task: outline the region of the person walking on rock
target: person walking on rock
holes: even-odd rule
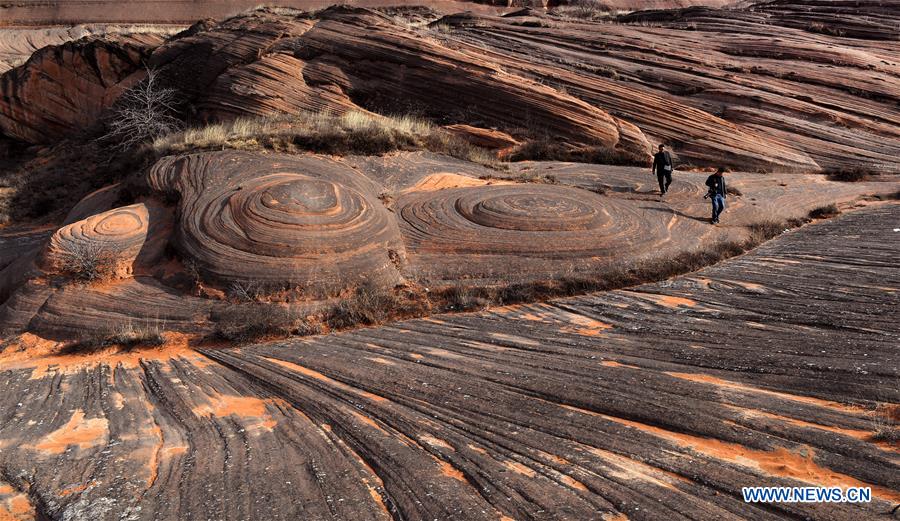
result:
[[[705,183],[708,188],[708,193],[703,197],[711,199],[712,206],[712,211],[711,224],[718,224],[720,214],[725,210],[725,200],[727,196],[725,179],[724,174],[726,169],[719,167],[716,172],[708,177]]]
[[[667,191],[672,182],[672,174],[674,167],[672,159],[664,144],[659,144],[658,151],[654,156],[652,171],[657,177],[660,189],[660,195],[664,195]]]

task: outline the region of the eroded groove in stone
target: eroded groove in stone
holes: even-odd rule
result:
[[[111,366],[85,363],[21,364],[0,373],[6,393],[0,394],[0,474],[15,478],[12,494],[26,482],[56,517],[91,512],[90,505],[105,504],[113,518],[128,514],[137,519],[324,517],[343,519],[545,519],[551,512],[561,519],[609,519],[624,515],[633,520],[724,518],[777,520],[804,517],[854,520],[877,517],[900,501],[898,447],[872,440],[872,402],[900,403],[896,341],[900,331],[890,312],[900,304],[900,282],[891,223],[900,218],[900,205],[872,207],[787,234],[751,253],[685,277],[625,290],[470,314],[445,315],[348,333],[237,348],[120,355]],[[864,504],[771,504],[764,508],[743,502],[740,489],[750,485],[871,485],[875,501]]]

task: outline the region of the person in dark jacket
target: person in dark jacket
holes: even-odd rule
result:
[[[657,176],[660,189],[660,194],[664,196],[672,182],[672,173],[674,169],[674,165],[670,153],[665,150],[665,144],[660,144],[658,148],[659,152],[654,155],[652,170]]]
[[[708,193],[703,197],[711,199],[712,206],[712,212],[711,223],[715,224],[719,223],[719,217],[725,208],[725,201],[727,194],[725,179],[724,174],[726,169],[719,167],[716,172],[708,177],[705,183],[708,188]]]

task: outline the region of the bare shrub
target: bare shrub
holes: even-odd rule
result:
[[[892,443],[900,443],[900,405],[883,403],[878,405],[871,413],[870,419],[872,424],[872,439],[878,441],[884,441]]]
[[[111,334],[105,340],[106,345],[113,344],[128,347],[139,345],[152,346],[163,345],[165,342],[165,337],[163,336],[164,324],[157,322],[135,325],[131,320],[121,325]]]
[[[568,146],[549,136],[545,136],[530,140],[514,148],[507,157],[511,161],[567,161],[602,164],[619,165],[643,165],[647,162],[645,157],[631,157],[623,154],[611,148],[603,146],[594,146],[574,148]]]
[[[113,149],[120,151],[133,150],[146,143],[177,131],[182,127],[182,121],[176,117],[179,98],[177,90],[163,86],[158,71],[148,68],[146,79],[124,92],[114,105],[110,116],[106,122],[107,131],[99,140],[103,142],[110,143]]]
[[[840,209],[833,202],[832,204],[821,206],[814,209],[809,212],[808,216],[812,219],[822,219],[834,217],[840,214]]]
[[[125,348],[132,348],[140,346],[159,346],[165,344],[166,340],[164,334],[165,324],[158,321],[147,322],[142,324],[129,320],[113,328],[87,333],[77,342],[69,345],[61,350],[61,354],[73,354],[94,351],[116,345]]]
[[[411,291],[395,291],[381,288],[374,284],[365,284],[355,289],[352,295],[342,299],[326,313],[325,322],[331,329],[343,329],[360,325],[378,325],[393,319],[425,315],[430,309],[430,304],[420,295]]]
[[[786,221],[764,221],[752,224],[748,226],[750,234],[749,247],[753,247],[777,236],[791,229],[802,225],[806,221],[799,219],[790,219]]]
[[[570,0],[567,4],[558,6],[553,9],[553,13],[565,18],[572,18],[588,20],[594,20],[608,18],[616,11],[613,7],[598,0]]]
[[[229,288],[229,294],[240,301],[251,302],[259,300],[265,293],[263,285],[257,282],[233,282]]]
[[[220,338],[231,341],[240,342],[254,341],[266,338],[282,338],[293,335],[309,335],[321,333],[321,327],[314,321],[300,315],[288,307],[277,304],[259,303],[249,303],[233,304],[214,317],[216,322],[215,335]]]
[[[442,301],[442,308],[447,311],[473,311],[483,309],[492,304],[493,299],[485,290],[468,286],[461,282],[447,288],[438,292],[436,297]]]
[[[859,168],[852,168],[850,169],[835,169],[827,171],[826,174],[829,180],[841,182],[860,182],[869,180],[874,175],[878,175]]]
[[[112,246],[103,242],[91,241],[82,242],[69,242],[64,244],[58,256],[59,262],[58,267],[61,272],[75,279],[87,282],[97,281],[109,278],[113,275],[118,254]]]

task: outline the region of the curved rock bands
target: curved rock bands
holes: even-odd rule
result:
[[[42,266],[49,270],[60,270],[72,259],[81,258],[99,263],[109,263],[115,265],[105,267],[119,276],[127,276],[131,274],[137,261],[146,266],[158,260],[168,239],[166,235],[170,229],[171,212],[152,200],[95,214],[61,228],[55,232],[45,250],[42,259]]]
[[[586,190],[561,186],[533,184],[513,184],[449,189],[430,192],[413,193],[397,201],[402,230],[411,250],[417,253],[439,253],[494,254],[575,258],[612,255],[639,246],[635,238],[641,237],[640,247],[646,248],[648,238],[665,231],[644,226],[637,211],[617,200],[601,197]]]
[[[143,35],[125,36],[111,35],[104,38],[87,38],[57,46],[46,47],[38,51],[23,65],[0,75],[0,132],[15,139],[31,143],[49,143],[69,137],[74,133],[81,132],[97,123],[103,111],[114,103],[123,92],[145,77],[143,64],[149,57],[152,50],[164,41],[160,35]]]
[[[458,199],[455,206],[458,212],[473,223],[488,227],[524,231],[563,231],[588,230],[603,224],[599,209],[586,201],[560,194],[551,194],[542,189],[520,189],[511,194],[509,189],[499,190],[500,193],[485,196],[473,193],[464,195]]]
[[[71,286],[57,291],[47,297],[28,324],[30,330],[50,339],[90,338],[94,336],[109,336],[123,330],[143,330],[206,333],[210,330],[209,313],[219,303],[182,294],[149,277],[136,277],[115,283],[109,287]]]
[[[187,257],[197,262],[203,273],[221,282],[257,282],[287,285],[298,284],[320,289],[330,286],[351,285],[365,281],[387,284],[398,282],[399,275],[389,258],[389,250],[402,251],[399,232],[392,218],[375,196],[375,188],[366,178],[347,167],[326,159],[285,156],[263,156],[234,152],[224,152],[165,159],[156,165],[150,175],[151,183],[159,190],[174,190],[181,193],[179,246]]]
[[[99,356],[8,364],[9,349],[0,353],[0,410],[16,413],[0,425],[0,467],[14,489],[27,490],[46,519],[225,520],[268,519],[405,520],[575,520],[690,521],[700,519],[853,521],[883,518],[900,500],[899,447],[873,439],[873,412],[895,414],[900,398],[900,367],[893,363],[900,326],[891,311],[900,306],[898,245],[890,225],[900,217],[900,205],[873,207],[785,234],[754,251],[684,277],[624,290],[482,312],[438,316],[338,334],[225,349],[205,348],[201,357],[185,348],[167,352],[136,351],[98,363]],[[742,496],[742,486],[871,486],[871,503],[747,503]],[[0,481],[0,500],[11,491]],[[185,308],[173,300],[171,312]]]
[[[287,16],[264,10],[225,21],[189,37],[168,42],[155,52],[150,63],[175,75],[186,93],[193,97],[201,119],[216,120],[308,111],[330,111],[338,114],[354,108],[384,113],[406,113],[423,108],[426,116],[461,124],[471,123],[526,135],[533,139],[545,134],[554,136],[563,147],[573,150],[602,150],[614,160],[625,163],[645,162],[651,147],[640,129],[570,95],[521,75],[510,74],[483,52],[462,51],[425,37],[379,12],[367,9],[336,6],[317,13]],[[203,69],[197,74],[183,74],[183,69],[203,63]],[[245,36],[252,28],[254,37]]]

